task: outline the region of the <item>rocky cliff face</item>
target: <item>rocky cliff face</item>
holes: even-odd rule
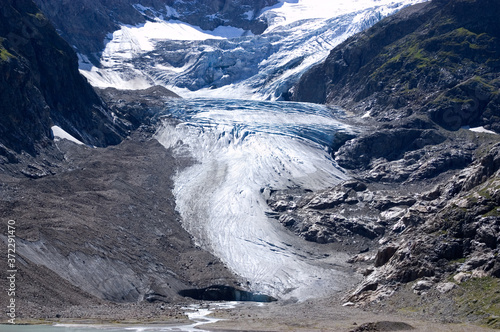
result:
[[[24,151],[35,156],[42,148],[52,145],[51,125],[58,125],[75,137],[88,144],[99,146],[118,143],[121,139],[121,132],[113,124],[113,119],[93,89],[79,73],[76,55],[72,48],[60,37],[44,15],[39,10],[31,0],[9,1],[4,2],[0,11],[0,95],[0,112],[2,119],[0,126],[0,156],[3,162],[16,162],[16,155]]]
[[[498,161],[500,122],[498,107],[500,65],[499,2],[483,0],[467,1],[456,0],[428,2],[407,8],[346,41],[331,52],[327,60],[304,75],[292,92],[295,100],[339,104],[345,107],[351,115],[350,119],[366,130],[359,137],[347,140],[335,152],[336,161],[356,179],[322,192],[312,193],[275,192],[269,203],[279,222],[309,241],[338,243],[340,247],[354,247],[361,252],[350,261],[358,266],[366,279],[345,299],[351,304],[372,304],[390,296],[394,299],[383,302],[398,307],[408,307],[412,301],[426,310],[476,321],[498,327],[496,295],[488,294],[488,289],[498,287],[499,268],[498,253],[499,234]],[[464,126],[488,128],[488,133],[467,130]]]
[[[120,25],[126,24],[135,25],[160,17],[164,19],[180,20],[207,30],[212,30],[219,26],[232,26],[252,31],[255,35],[261,33],[267,28],[267,23],[255,18],[262,8],[275,4],[277,0],[229,0],[225,1],[199,0],[182,1],[168,0],[123,0],[119,1],[99,0],[69,1],[47,0],[34,0],[42,11],[54,24],[64,38],[77,49],[78,53],[86,55],[95,65],[99,64],[100,53],[104,48],[104,41],[107,34],[119,29]]]
[[[372,28],[346,41],[332,51],[326,61],[303,76],[293,92],[294,100],[339,104],[361,115],[365,114],[384,122],[419,114],[423,114],[445,129],[456,130],[463,126],[484,126],[489,129],[500,132],[498,105],[500,42],[500,26],[497,18],[500,11],[500,3],[488,0],[456,1],[437,0],[410,7],[389,18]]]

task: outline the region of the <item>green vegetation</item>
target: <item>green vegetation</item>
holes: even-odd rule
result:
[[[484,277],[482,278],[472,278],[460,284],[463,291],[458,294],[454,299],[459,311],[463,312],[472,319],[478,319],[481,324],[494,328],[500,328],[500,279],[492,277]]]
[[[39,12],[35,14],[28,13],[28,15],[36,19],[41,22],[47,20],[45,16],[44,16],[42,12]]]
[[[15,58],[15,56],[10,53],[3,45],[3,41],[6,39],[0,37],[0,62],[10,61],[11,58]]]
[[[483,188],[477,192],[479,196],[480,196],[488,200],[491,200],[490,188],[486,187],[484,188]]]
[[[500,83],[498,79],[487,79],[481,76],[477,75],[470,80],[473,82],[479,85],[477,87],[483,90],[487,93],[493,95],[497,95],[500,93],[499,89]]]
[[[12,58],[14,58],[15,57],[4,48],[2,46],[0,49],[0,62],[8,61]]]
[[[443,35],[446,39],[450,40],[445,44],[451,46],[468,47],[472,49],[479,50],[486,50],[491,42],[494,42],[493,38],[484,33],[478,35],[462,27],[454,30],[447,34]]]
[[[496,206],[494,208],[482,216],[485,217],[500,217],[500,207]]]
[[[457,259],[456,259],[449,262],[451,264],[461,264],[465,263],[466,259],[465,257]],[[451,277],[449,281],[453,281]]]
[[[477,72],[484,69],[490,65],[495,66],[499,61],[496,39],[486,33],[476,34],[465,28],[461,27],[433,37],[416,34],[411,35],[402,42],[397,42],[386,47],[385,51],[378,56],[378,68],[372,73],[371,78],[378,80],[389,71],[396,77],[398,72],[412,72],[414,77],[420,77],[424,74],[428,74],[429,70],[433,71],[445,69],[452,74],[458,73],[462,76],[464,66]],[[489,84],[484,78],[482,83]]]

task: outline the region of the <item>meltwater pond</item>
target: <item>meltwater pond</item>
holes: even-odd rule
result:
[[[170,102],[162,117],[161,125],[155,136],[166,148],[171,148],[178,157],[191,157],[194,163],[176,174],[174,191],[178,211],[182,218],[183,226],[193,235],[196,242],[216,255],[236,273],[248,281],[250,290],[267,294],[283,299],[293,297],[299,299],[322,296],[343,289],[352,282],[352,277],[345,267],[346,256],[339,253],[332,253],[327,257],[314,254],[307,243],[290,234],[275,220],[269,218],[265,212],[271,212],[265,201],[271,190],[293,188],[317,190],[333,186],[347,177],[331,156],[330,146],[338,133],[353,132],[352,128],[341,122],[342,110],[311,104],[302,103],[215,99],[187,99]]]

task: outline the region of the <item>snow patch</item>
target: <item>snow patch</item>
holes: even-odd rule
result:
[[[486,133],[490,134],[499,135],[495,132],[484,128],[485,127],[479,126],[481,127],[475,127],[471,128],[469,127],[465,127],[465,129],[469,129],[471,131],[481,133]]]
[[[371,113],[372,112],[368,111],[360,118],[370,118],[371,117]]]
[[[158,19],[156,22],[149,22],[135,26],[124,25],[118,30],[113,33],[111,43],[119,45],[119,49],[105,47],[109,51],[119,51],[123,49],[130,49],[130,42],[135,46],[139,46],[138,50],[145,52],[153,50],[155,41],[162,40],[185,40],[187,41],[213,39],[221,39],[238,37],[245,33],[245,30],[229,26],[221,26],[213,30],[204,30],[199,27],[175,20],[163,21]]]
[[[61,128],[57,126],[52,126],[51,129],[54,137],[54,141],[57,141],[61,139],[65,139],[80,145],[85,145],[84,143],[77,139],[73,136],[68,133]]]
[[[124,72],[120,72],[108,70],[100,70],[93,66],[90,71],[84,70],[80,70],[80,73],[85,76],[92,86],[102,88],[112,87],[123,90],[129,90],[146,89],[155,85],[154,82],[140,71],[132,68]]]

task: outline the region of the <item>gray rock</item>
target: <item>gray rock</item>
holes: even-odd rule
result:
[[[457,286],[455,283],[451,282],[445,282],[443,283],[438,283],[440,284],[436,285],[436,289],[441,293],[446,293],[456,288]]]
[[[367,189],[367,185],[366,184],[356,180],[349,180],[342,183],[342,185],[343,187],[350,188],[356,191],[357,192],[361,192],[366,190]]]
[[[453,277],[453,280],[460,284],[468,280],[472,277],[472,275],[471,273],[461,272],[457,274]]]
[[[394,246],[388,246],[386,247],[378,250],[377,254],[375,258],[374,267],[378,267],[382,266],[388,262],[396,252],[398,248]]]
[[[416,291],[424,291],[428,290],[432,288],[434,284],[435,283],[429,280],[419,280],[413,285],[412,289]]]
[[[316,196],[312,198],[309,202],[306,207],[308,208],[320,210],[329,209],[334,207],[344,202],[348,196],[348,192],[331,191],[333,192],[327,192],[321,195]]]

